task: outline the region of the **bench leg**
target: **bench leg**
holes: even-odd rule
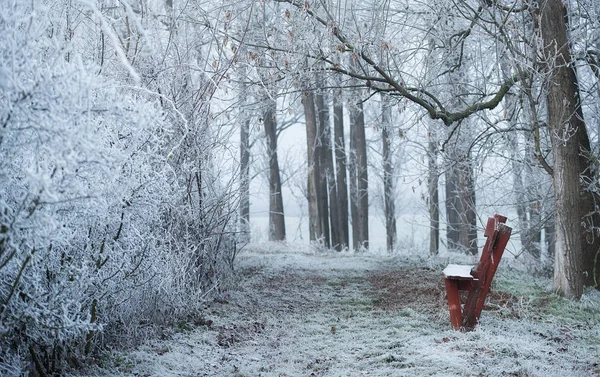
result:
[[[460,329],[462,325],[462,318],[460,298],[459,288],[459,284],[458,280],[445,279],[446,292],[448,301],[450,316],[450,320],[452,327],[456,330]]]

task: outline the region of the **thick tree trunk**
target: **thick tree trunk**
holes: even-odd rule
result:
[[[348,207],[347,167],[344,134],[343,105],[338,95],[334,99],[334,146],[336,165],[336,174],[337,196],[338,201],[337,208],[337,218],[340,242],[339,246],[341,250],[349,246]]]
[[[269,164],[269,188],[270,192],[269,211],[269,240],[274,241],[283,241],[285,238],[285,221],[282,194],[282,189],[278,162],[277,147],[277,138],[275,112],[276,108],[276,104],[274,101],[266,100],[270,102],[264,114],[264,124],[267,143],[267,149]]]
[[[309,214],[309,237],[312,242],[319,240],[323,237],[323,231],[320,219],[318,199],[318,183],[320,179],[319,173],[320,169],[318,155],[317,143],[318,139],[318,132],[317,119],[314,102],[314,95],[310,90],[304,93],[303,103],[307,136],[307,155],[308,171],[307,194]]]
[[[337,237],[337,229],[332,225],[330,228],[330,202],[334,207],[336,204],[330,196],[331,192],[330,182],[333,174],[333,165],[330,139],[329,114],[327,107],[326,93],[322,90],[318,89],[315,97],[318,116],[318,136],[316,148],[316,157],[319,161],[319,172],[318,193],[319,219],[323,232],[324,244],[327,248],[331,247],[331,232],[336,232],[335,236]],[[335,191],[334,182],[333,183],[333,191]],[[321,84],[320,80],[317,81]]]
[[[430,223],[430,245],[429,249],[431,255],[437,255],[439,252],[440,231],[439,226],[440,219],[439,202],[439,176],[437,164],[437,156],[438,152],[437,147],[437,141],[434,132],[430,131],[429,133],[428,148],[428,199]]]
[[[382,139],[383,149],[382,154],[384,177],[383,176],[384,192],[384,205],[386,233],[386,244],[388,252],[394,252],[397,234],[395,212],[394,177],[393,156],[391,150],[391,138],[390,134],[391,124],[391,108],[385,96],[382,96]]]
[[[571,55],[567,31],[567,13],[564,3],[560,0],[547,0],[540,3],[541,20],[540,29],[542,34],[544,50],[550,71],[547,86],[547,103],[548,123],[550,128],[554,166],[553,180],[555,193],[556,220],[555,225],[555,258],[553,288],[567,297],[579,298],[582,294],[585,282],[592,284],[593,268],[593,258],[597,245],[587,245],[585,241],[585,230],[581,225],[585,214],[594,212],[593,199],[590,194],[581,191],[580,174],[586,172],[589,165],[585,155],[589,150],[589,142],[580,104],[576,74],[571,64]]]

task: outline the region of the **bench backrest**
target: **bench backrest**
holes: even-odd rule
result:
[[[471,275],[478,280],[474,289],[470,291],[464,308],[463,319],[464,321],[463,326],[468,329],[475,326],[484,305],[486,296],[490,288],[492,280],[500,262],[502,255],[510,237],[512,229],[505,225],[507,218],[504,216],[496,214],[493,218],[489,218],[484,234],[487,238],[480,260],[476,268],[471,271]]]

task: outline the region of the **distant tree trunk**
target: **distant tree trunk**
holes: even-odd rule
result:
[[[351,169],[355,169],[351,174],[351,201],[351,207],[353,232],[358,233],[352,237],[355,242],[353,246],[356,251],[362,247],[368,249],[369,238],[368,229],[368,180],[367,159],[366,146],[365,125],[363,108],[363,104],[359,100],[352,108],[350,113],[351,129],[351,148],[354,143],[353,157],[351,157]]]
[[[344,135],[343,106],[339,95],[334,96],[334,146],[336,165],[336,173],[337,195],[338,200],[337,209],[337,217],[340,243],[338,248],[341,250],[349,246],[348,207],[348,203],[347,168]]]
[[[476,208],[474,170],[472,161],[469,150],[464,151],[460,144],[456,142],[449,154],[449,160],[450,166],[446,172],[446,203],[447,225],[447,236],[448,248],[451,250],[459,250],[474,255],[478,255],[477,240],[477,221],[475,209]]]
[[[249,140],[250,120],[248,117],[242,120],[240,135],[240,216],[240,230],[243,235],[245,240],[249,239],[250,201],[249,189],[250,179],[249,171],[250,163],[250,144]]]
[[[437,156],[438,152],[436,134],[431,128],[429,132],[428,149],[428,199],[430,222],[430,245],[429,250],[431,255],[437,255],[439,252],[439,244],[440,234],[439,223],[440,219],[439,202],[439,176],[437,164]]]
[[[356,135],[356,146],[358,174],[359,213],[361,220],[360,225],[360,237],[359,241],[366,250],[369,246],[369,210],[368,187],[368,173],[367,152],[363,106],[362,102],[358,102],[358,111]]]
[[[541,230],[542,226],[541,207],[542,198],[538,195],[537,188],[540,182],[534,183],[535,178],[534,171],[532,167],[535,163],[532,148],[527,148],[524,159],[525,163],[525,170],[527,187],[525,187],[526,201],[526,222],[525,241],[524,246],[527,252],[533,257],[536,262],[541,263]]]
[[[249,225],[250,215],[250,194],[249,190],[250,184],[250,140],[249,136],[250,132],[250,118],[244,114],[246,110],[242,109],[241,111],[240,148],[240,231],[243,241],[248,241],[250,236],[250,229]],[[240,88],[240,102],[243,106],[247,103],[246,99],[247,97],[246,86],[243,81],[246,72],[242,70],[239,74],[241,83]]]
[[[528,244],[528,224],[526,202],[527,202],[522,174],[523,168],[523,159],[519,152],[519,147],[518,136],[515,132],[508,135],[510,147],[513,178],[513,190],[516,202],[515,205],[519,221],[519,225],[521,244],[525,250],[527,250]]]
[[[364,113],[362,100],[358,98],[357,102],[350,107],[350,137],[351,141],[350,178],[351,207],[353,238],[353,248],[357,250],[363,247],[367,250],[369,245],[368,216],[369,212],[368,207],[368,181],[367,154]],[[349,59],[353,70],[358,71],[359,68],[355,59]]]
[[[469,253],[473,255],[478,255],[477,238],[477,226],[476,207],[475,184],[475,180],[473,164],[470,152],[466,152],[464,158],[459,165],[459,182],[461,209],[461,228],[459,238],[460,245]]]
[[[445,172],[445,190],[446,224],[446,237],[448,250],[455,250],[459,249],[460,212],[460,207],[461,209],[458,193],[458,178],[453,158],[449,158],[448,165]]]
[[[507,93],[504,102],[504,116],[509,123],[513,131],[507,135],[510,150],[513,180],[513,192],[515,196],[515,205],[519,222],[519,226],[521,245],[526,252],[533,257],[536,267],[540,267],[541,257],[541,217],[540,212],[541,200],[531,186],[537,186],[541,182],[536,182],[532,166],[536,164],[534,161],[532,140],[528,140],[528,136],[531,132],[523,133],[517,130],[517,124],[519,109],[518,95],[514,93]],[[503,73],[507,76],[512,74],[509,63],[505,58],[501,63]],[[525,156],[521,154],[520,147],[521,143],[519,139],[522,133],[525,139]],[[525,172],[525,180],[523,175]]]
[[[332,245],[331,240],[333,232],[336,232],[335,236],[337,237],[337,229],[333,226],[336,224],[330,224],[330,205],[335,206],[337,203],[332,200],[335,198],[330,198],[332,191],[335,192],[335,182],[331,182],[333,171],[333,164],[330,138],[329,115],[327,104],[326,94],[323,89],[319,88],[316,92],[315,98],[318,115],[318,133],[316,157],[319,161],[319,175],[320,179],[318,185],[319,220],[323,231],[324,244],[328,249]],[[320,87],[324,86],[323,81],[317,78]]]
[[[388,252],[394,252],[397,233],[396,225],[395,208],[394,181],[394,173],[393,156],[391,150],[391,141],[390,137],[391,123],[391,109],[388,98],[382,95],[382,151],[383,169],[384,175],[383,179],[384,187],[384,197],[386,236],[386,244]]]
[[[319,212],[318,193],[318,182],[321,180],[319,174],[320,170],[317,145],[318,139],[318,131],[316,111],[315,112],[314,96],[311,91],[305,91],[303,101],[307,138],[307,151],[308,173],[307,192],[308,198],[309,220],[309,232],[310,240],[314,242],[323,237],[323,230]]]
[[[356,111],[351,106],[350,111],[350,146],[348,166],[349,174],[349,190],[350,194],[349,198],[350,204],[350,214],[352,230],[352,246],[354,250],[360,250],[360,225],[359,206],[358,183],[358,172],[356,148]]]
[[[282,194],[282,189],[277,151],[277,130],[275,114],[276,108],[276,102],[266,99],[269,103],[264,114],[264,124],[267,143],[267,149],[269,164],[269,188],[270,192],[269,211],[269,240],[274,241],[281,241],[285,240],[285,221]]]
[[[555,252],[555,225],[554,214],[550,214],[544,225],[545,237],[545,242],[547,249],[548,260],[550,261],[550,265],[554,266]]]

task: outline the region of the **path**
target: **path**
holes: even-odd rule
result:
[[[502,318],[501,312],[490,312],[481,318],[485,323],[474,332],[465,334],[450,330],[439,270],[405,263],[399,258],[329,254],[325,255],[247,253],[240,258],[240,287],[225,300],[209,305],[201,318],[196,318],[196,329],[174,333],[165,340],[152,342],[128,354],[119,356],[117,365],[113,365],[111,375],[160,377],[181,376],[425,376],[571,376],[600,375],[600,368],[593,364],[598,357],[598,348],[580,339],[589,334],[599,339],[600,326],[576,330],[565,330],[550,324],[534,324],[515,318]],[[514,305],[515,297],[495,295],[495,307]],[[423,275],[425,282],[418,283]]]

